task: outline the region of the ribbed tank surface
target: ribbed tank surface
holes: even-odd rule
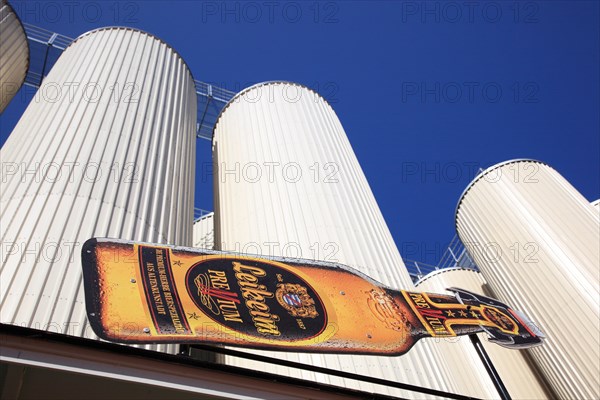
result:
[[[194,80],[180,56],[165,43],[144,32],[123,28],[104,28],[83,34],[64,51],[43,83],[44,93],[33,99],[1,150],[3,169],[0,203],[2,253],[0,275],[1,322],[78,336],[95,337],[86,319],[80,252],[82,244],[90,237],[110,237],[159,243],[192,245],[195,149],[196,97]],[[174,352],[176,345],[149,347]]]
[[[600,222],[593,206],[563,177],[547,164],[532,160],[514,160],[495,165],[478,175],[460,199],[456,214],[456,227],[458,235],[480,268],[485,280],[498,297],[530,317],[548,337],[542,346],[528,350],[558,397],[565,399],[591,399],[600,397],[600,289]]]

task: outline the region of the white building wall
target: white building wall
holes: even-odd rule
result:
[[[7,106],[24,82],[29,65],[29,49],[25,32],[20,20],[10,5],[6,0],[0,0],[0,109],[0,114],[4,111]]]
[[[213,161],[215,165],[215,247],[222,250],[337,261],[351,266],[387,285],[397,288],[409,288],[413,285],[367,181],[337,116],[324,99],[307,88],[293,84],[277,82],[257,85],[237,95],[223,111],[215,126],[213,142]],[[408,354],[401,357],[387,357],[260,352],[271,356],[334,369],[458,393],[489,397],[498,396],[494,388],[477,380],[476,366],[467,364],[449,365],[439,345],[422,340]],[[337,378],[272,366],[266,366],[226,357],[227,363],[353,387],[354,383]],[[413,398],[424,396],[369,384],[360,384],[360,389]],[[473,378],[468,385],[456,385],[455,374],[470,374]]]
[[[3,164],[2,189],[0,195],[0,236],[2,243],[0,278],[0,313],[2,322],[79,336],[94,337],[86,318],[80,257],[81,245],[90,237],[110,237],[160,243],[192,245],[192,237],[195,149],[196,97],[194,81],[186,65],[172,48],[147,33],[125,28],[104,28],[82,35],[65,50],[44,82],[57,88],[50,101],[43,96],[31,102],[0,152]],[[174,351],[176,346],[156,346],[162,350]],[[78,86],[68,91],[69,84]]]
[[[496,165],[478,175],[460,199],[456,214],[457,233],[480,268],[486,280],[498,297],[530,317],[548,337],[544,344],[529,351],[557,395],[564,399],[600,398],[598,379],[600,375],[600,223],[593,207],[576,189],[557,172],[546,164],[530,160],[515,160]]]
[[[508,349],[487,341],[487,334],[479,333],[479,338],[510,395],[514,399],[533,399],[540,400],[555,398],[552,394],[533,363],[523,350]],[[432,272],[418,281],[415,285],[419,291],[428,292],[454,294],[445,289],[455,287],[464,289],[490,297],[494,297],[493,293],[489,293],[485,290],[487,285],[481,274],[475,270],[458,268],[450,268]],[[464,348],[449,349],[443,354],[451,364],[459,365],[467,360],[479,362],[479,357],[468,336],[447,340],[454,343],[464,343]]]

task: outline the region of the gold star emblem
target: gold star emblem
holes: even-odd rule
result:
[[[195,320],[199,319],[199,316],[194,312],[192,313],[188,313],[189,317],[190,318]]]
[[[473,317],[478,318],[479,318],[479,316],[475,311],[471,311],[470,313]]]
[[[450,310],[447,310],[446,313],[449,317],[455,317],[455,313]]]
[[[179,266],[182,266],[182,262],[178,260],[176,261],[175,262],[174,260],[173,265]]]
[[[463,317],[467,317],[467,313],[466,313],[462,310],[460,310],[459,313],[459,315]]]

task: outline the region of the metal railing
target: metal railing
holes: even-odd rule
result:
[[[456,234],[454,236],[447,247],[446,253],[444,253],[437,266],[437,269],[441,269],[453,267],[460,267],[465,268],[478,269],[475,263],[471,258],[464,245],[460,240]]]
[[[74,38],[68,37],[42,28],[28,23],[23,24],[26,34],[29,41],[33,41],[44,45],[48,44],[58,49],[63,50],[74,40]]]
[[[457,235],[454,235],[436,266],[419,261],[407,259],[403,260],[414,283],[415,282],[432,272],[450,268],[459,268],[472,269],[478,271],[479,269],[469,254],[463,243],[460,240]]]
[[[403,258],[404,263],[413,282],[417,282],[418,280],[432,272],[438,270],[438,267],[430,264],[415,260]]]
[[[197,137],[203,139],[212,140],[212,132],[217,119],[224,106],[235,96],[235,92],[230,91],[201,81],[195,81],[198,102],[197,127]]]
[[[62,53],[74,39],[27,23],[23,23],[28,40],[30,51],[30,66],[24,83],[30,87],[39,88],[42,84],[43,80]],[[211,140],[213,127],[223,107],[235,96],[235,92],[201,81],[195,81],[196,91],[198,100],[197,123],[197,138]]]
[[[194,207],[194,221],[201,219],[207,215],[212,213],[213,211],[203,209],[196,207]]]

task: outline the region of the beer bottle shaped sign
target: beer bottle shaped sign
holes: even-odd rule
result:
[[[125,343],[214,343],[273,350],[337,353],[399,355],[408,351],[417,340],[429,337],[444,338],[486,331],[492,341],[510,348],[530,348],[542,342],[543,335],[525,316],[498,301],[459,289],[451,289],[455,296],[390,289],[345,265],[296,259],[258,257],[204,250],[106,239],[90,239],[83,246],[82,255],[87,313],[92,327],[98,336],[109,341]]]

